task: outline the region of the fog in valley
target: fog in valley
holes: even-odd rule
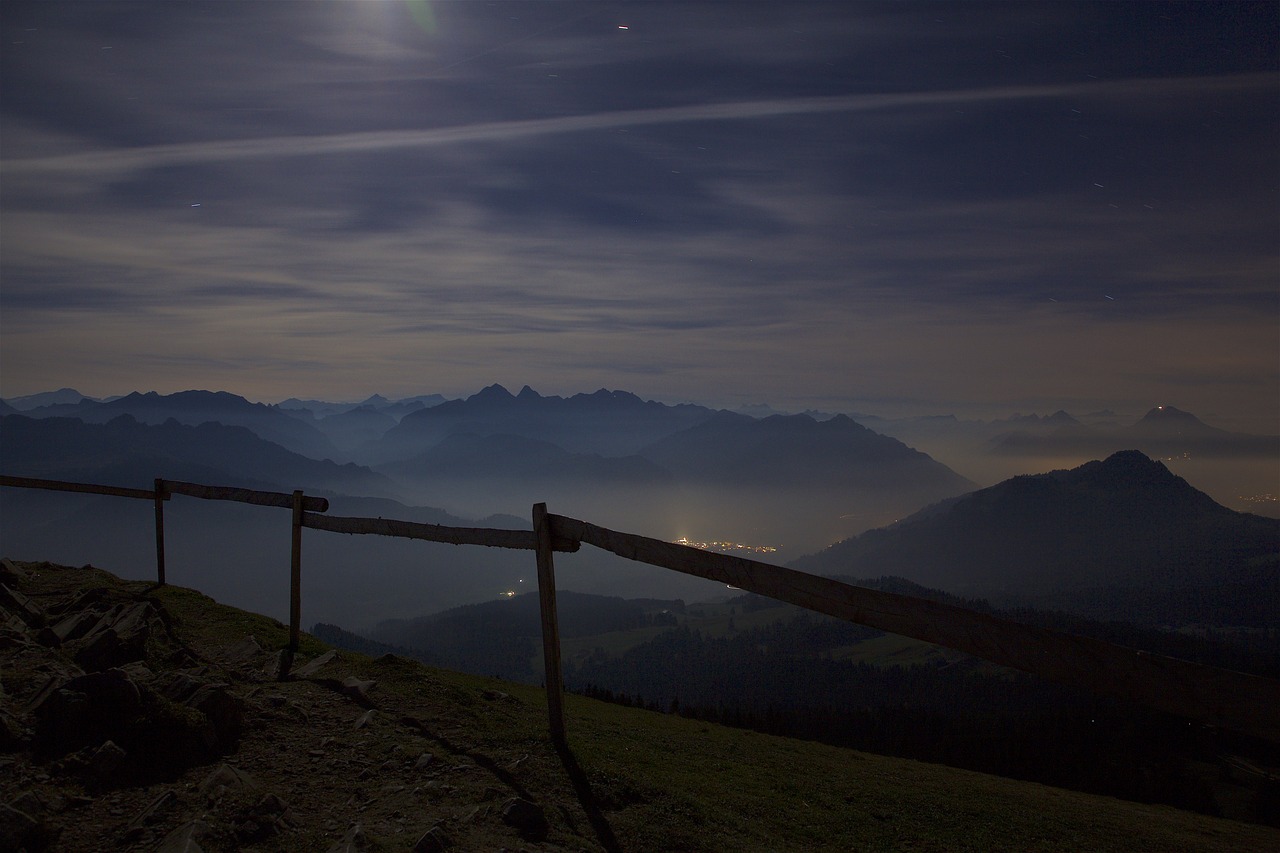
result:
[[[147,395],[107,404],[90,401],[21,409],[6,424],[2,472],[146,488],[155,477],[289,492],[297,488],[331,498],[330,515],[394,518],[447,525],[531,529],[531,505],[544,501],[551,512],[666,541],[683,541],[781,566],[872,529],[892,524],[929,505],[1020,475],[1072,468],[1143,438],[1157,451],[1188,448],[1161,458],[1166,467],[1228,508],[1276,517],[1276,457],[1257,453],[1276,440],[1221,432],[1185,414],[1171,438],[1117,423],[1067,428],[1046,418],[985,422],[939,418],[854,420],[825,413],[757,418],[697,407],[665,406],[616,391],[561,399],[494,388],[440,407],[441,397],[410,410],[386,399],[375,405],[262,406],[228,395]],[[536,589],[532,552],[304,530],[303,551],[303,620],[362,628]],[[164,505],[167,577],[226,602],[284,619],[288,615],[289,511],[177,496]],[[150,577],[155,568],[154,513],[147,501],[0,488],[0,538],[5,556],[100,566],[128,577]],[[558,588],[628,598],[715,600],[733,594],[722,585],[632,562],[584,545],[580,553],[556,555]],[[311,448],[325,441],[339,465],[309,459],[221,421],[243,424],[297,446],[296,426]],[[344,432],[355,414],[381,417],[378,428]],[[1022,446],[1038,442],[1057,452],[1040,456]],[[148,457],[148,443],[165,453]]]

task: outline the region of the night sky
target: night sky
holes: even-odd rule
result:
[[[1135,416],[1158,404],[1176,405],[1224,428],[1276,433],[1280,411],[1280,5],[1269,3],[713,3],[261,2],[25,3],[0,3],[0,395],[12,397],[70,385],[91,396],[206,387],[269,402],[292,396],[342,400],[430,393],[466,396],[493,382],[560,395],[611,387],[662,400],[899,415],[1113,410]]]

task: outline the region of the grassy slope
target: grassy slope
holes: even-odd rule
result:
[[[1280,831],[1206,817],[1169,808],[1140,805],[938,766],[866,754],[616,706],[571,695],[566,697],[568,739],[605,824],[625,850],[951,850],[1228,851],[1280,849]],[[353,669],[379,679],[380,689],[422,704],[423,718],[452,715],[465,731],[465,737],[487,751],[499,753],[539,746],[537,761],[551,777],[568,775],[545,744],[545,702],[540,689],[436,670],[406,661],[374,661],[349,653],[345,656]],[[181,617],[184,631],[225,642],[253,633],[266,645],[284,643],[285,632],[278,622],[218,605],[191,591],[171,588],[160,593],[168,609]],[[462,701],[488,688],[508,692],[515,701],[479,712],[439,707],[442,697]],[[325,647],[306,637],[302,655],[318,653]],[[547,788],[564,789],[565,778],[542,779]]]
[[[679,625],[698,631],[708,637],[722,637],[790,619],[805,613],[815,620],[831,618],[790,605],[780,605],[752,611],[726,603],[700,603],[690,604],[687,612],[676,616]],[[883,635],[850,646],[829,650],[830,657],[883,666],[922,664],[937,661],[950,661],[969,658],[963,654],[921,641],[896,635]],[[640,628],[572,638],[562,638],[562,660],[569,661],[586,656],[597,649],[616,657],[670,630],[671,626],[648,626]],[[542,669],[541,651],[530,664],[535,672]]]

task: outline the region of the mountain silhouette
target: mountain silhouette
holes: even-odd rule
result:
[[[526,385],[516,396],[496,383],[465,399],[450,401],[405,415],[397,426],[387,432],[380,441],[367,447],[363,458],[379,464],[415,457],[451,435],[466,434],[481,436],[500,434],[521,436],[555,444],[572,453],[593,453],[608,456],[626,456],[661,438],[694,425],[712,416],[713,410],[689,404],[670,406],[652,401],[645,401],[630,392],[604,390],[568,397],[542,396]]]
[[[309,399],[303,400],[293,397],[280,402],[277,407],[296,416],[313,419],[321,419],[334,415],[348,412],[361,407],[370,407],[392,417],[397,421],[407,413],[442,403],[446,398],[439,394],[421,395],[393,401],[380,394],[374,394],[360,402],[333,402]]]
[[[500,434],[479,436],[467,434],[449,436],[431,449],[409,461],[386,466],[386,471],[402,477],[478,479],[485,480],[515,480],[530,479],[550,483],[581,480],[622,484],[659,484],[671,481],[670,472],[639,456],[603,457],[597,454],[571,453],[552,443],[522,436]]]
[[[722,410],[702,423],[646,447],[639,454],[671,470],[683,479],[724,484],[833,486],[900,490],[933,489],[935,497],[945,493],[955,494],[973,488],[973,484],[934,459],[896,440],[879,434],[842,415],[821,422],[807,415],[774,415],[760,420]]]
[[[1131,434],[1158,437],[1178,438],[1182,437],[1211,438],[1224,438],[1232,435],[1227,431],[1207,425],[1194,415],[1171,406],[1158,406],[1148,411],[1139,421],[1127,429]]]
[[[62,388],[58,390],[11,398],[0,402],[6,403],[17,411],[26,411],[50,405],[75,405],[84,400],[96,401],[71,388]]]
[[[827,575],[858,576],[899,575],[914,582],[971,597],[984,596],[1000,602],[1056,606],[1101,618],[1123,618],[1146,623],[1280,625],[1280,521],[1232,511],[1222,506],[1138,451],[1124,451],[1070,470],[1018,477],[930,507],[889,527],[873,530],[791,563],[795,568]]]
[[[368,404],[362,404],[356,408],[324,417],[317,421],[315,425],[339,450],[350,451],[380,438],[397,423],[397,419],[385,411]]]
[[[0,420],[0,470],[12,475],[99,483],[126,487],[151,488],[156,477],[218,485],[232,485],[289,492],[297,488],[353,494],[394,495],[395,487],[388,479],[366,468],[307,458],[261,438],[244,427],[207,422],[195,427],[171,419],[159,425],[142,423],[127,414],[101,425],[68,418],[34,418],[12,414]]]
[[[1260,436],[1233,432],[1210,426],[1192,414],[1170,406],[1158,406],[1151,409],[1137,423],[1119,427],[1088,426],[1075,420],[1059,420],[1057,415],[1042,419],[1037,423],[1018,423],[1016,427],[993,438],[989,447],[992,453],[1012,455],[1082,455],[1105,456],[1125,448],[1136,448],[1151,456],[1167,458],[1179,456],[1234,457],[1259,455],[1275,457],[1280,451],[1280,436]]]
[[[232,393],[191,390],[167,395],[151,392],[144,393],[136,392],[108,402],[98,402],[85,399],[72,406],[59,405],[41,407],[25,413],[32,417],[73,417],[88,423],[106,423],[121,415],[128,415],[141,423],[162,424],[171,419],[183,424],[198,425],[209,422],[245,427],[264,440],[273,442],[291,451],[316,459],[333,459],[339,455],[331,442],[315,427],[274,407],[252,402]]]

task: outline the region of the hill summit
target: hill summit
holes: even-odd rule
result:
[[[1153,624],[1280,625],[1280,521],[1236,512],[1222,506],[1146,455],[1130,449],[1073,469],[1018,477],[927,508],[891,526],[871,531],[794,562],[794,567],[823,574],[862,577],[898,575],[921,584],[972,597],[988,597],[1005,604],[1049,604],[1099,618],[1122,618]]]

